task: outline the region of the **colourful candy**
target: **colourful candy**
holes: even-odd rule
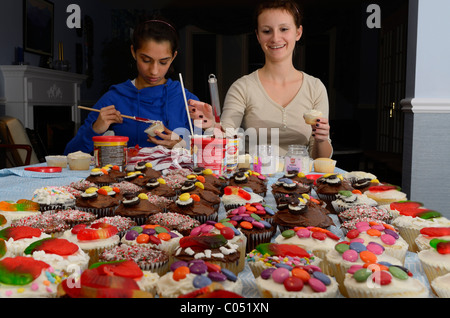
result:
[[[425,227],[420,230],[420,233],[423,235],[431,236],[431,237],[450,236],[450,227]]]

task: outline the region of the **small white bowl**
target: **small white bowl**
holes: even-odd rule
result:
[[[45,157],[47,164],[47,166],[56,167],[67,168],[67,164],[68,164],[66,156],[60,156],[54,155],[56,156],[47,156]]]

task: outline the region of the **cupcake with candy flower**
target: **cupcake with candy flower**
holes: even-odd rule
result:
[[[333,277],[331,277],[321,272],[319,267],[310,265],[304,266],[300,265],[294,267],[290,270],[284,267],[274,267],[263,270],[260,276],[256,280],[256,285],[260,293],[262,298],[335,298],[338,294],[338,285]]]
[[[429,241],[430,248],[419,251],[417,254],[429,282],[432,282],[436,278],[450,273],[450,240],[446,240],[438,238],[435,238]]]
[[[309,251],[319,259],[318,265],[326,275],[333,275],[333,273],[326,261],[326,254],[333,249],[337,242],[340,241],[340,237],[330,231],[329,230],[317,227],[295,227],[295,228],[286,230],[280,233],[275,239],[275,243],[280,244],[292,244],[301,247],[306,250]]]
[[[63,272],[69,275],[73,273],[74,269],[78,270],[80,272],[88,268],[90,257],[76,244],[65,239],[59,238],[44,238],[44,239],[31,243],[24,251],[24,256],[29,256],[37,260],[40,260],[52,266],[55,270]]]
[[[202,202],[199,196],[195,194],[183,193],[178,197],[176,201],[172,203],[168,206],[167,211],[172,212],[178,213],[183,215],[187,215],[197,220],[201,223],[204,223],[209,220],[217,221],[218,216],[218,212],[213,207]]]
[[[114,262],[127,260],[136,262],[135,263],[139,266],[142,271],[155,273],[162,277],[169,269],[169,254],[165,251],[149,246],[143,244],[137,245],[122,244],[105,250],[99,257],[99,262]]]
[[[187,236],[180,239],[179,244],[174,253],[174,261],[183,261],[187,262],[200,259],[210,263],[218,265],[222,268],[232,271],[236,276],[239,272],[239,263],[240,257],[239,246],[230,242],[221,234],[215,234],[210,233],[196,236]]]
[[[65,231],[62,237],[63,238],[78,245],[84,252],[88,254],[90,258],[89,265],[98,262],[99,256],[104,250],[118,245],[120,241],[120,237],[117,235],[118,231],[116,227],[105,223],[99,223],[91,225],[81,224],[75,226],[70,230]]]
[[[121,197],[120,194],[120,190],[117,188],[113,188],[109,186],[104,186],[98,189],[94,187],[89,188],[77,198],[75,205],[78,210],[89,212],[94,214],[98,217],[110,216],[114,215],[115,209],[119,206]]]
[[[51,236],[41,231],[40,229],[28,226],[14,226],[8,227],[0,231],[0,239],[4,240],[6,249],[10,255],[15,256],[22,256],[24,251],[28,245],[39,240],[46,238],[50,238]]]
[[[428,288],[419,280],[413,277],[412,273],[406,267],[390,264],[364,264],[368,266],[360,265],[355,265],[351,267],[345,275],[344,284],[346,290],[349,298],[429,298],[429,293]]]
[[[137,195],[126,195],[124,199],[117,208],[114,213],[116,215],[129,218],[136,222],[139,225],[145,224],[148,217],[154,214],[163,212],[163,210],[158,206],[152,203],[148,200],[148,196],[144,193],[141,193]]]
[[[386,254],[382,246],[376,243],[371,243],[365,244],[358,242],[341,241],[336,244],[334,249],[328,252],[326,256],[327,262],[332,270],[335,278],[339,285],[339,289],[342,295],[348,297],[344,284],[345,275],[351,267],[356,265],[366,267],[372,264],[373,265],[380,264],[403,265],[401,261],[394,257]]]
[[[145,224],[133,227],[127,231],[121,240],[122,244],[132,245],[145,246],[158,249],[166,252],[169,256],[169,264],[171,264],[173,260],[173,254],[175,250],[179,245],[179,241],[183,236],[179,232],[172,230],[160,225]]]
[[[198,293],[213,286],[219,284],[221,289],[238,294],[242,293],[243,284],[240,278],[230,270],[204,260],[198,259],[186,261],[177,261],[170,266],[170,271],[159,279],[156,287],[157,295],[161,298],[194,297]]]
[[[382,223],[372,222],[358,222],[356,225],[356,229],[350,230],[346,235],[345,239],[351,242],[359,242],[365,244],[377,244],[384,250],[385,254],[392,256],[400,260],[403,265],[409,245],[391,225]]]

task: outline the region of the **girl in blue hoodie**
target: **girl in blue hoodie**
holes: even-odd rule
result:
[[[181,83],[165,78],[177,54],[178,40],[178,34],[171,24],[162,19],[154,19],[141,23],[135,28],[132,39],[131,52],[136,62],[138,74],[137,78],[112,86],[109,91],[102,96],[94,106],[99,112],[90,112],[74,138],[66,145],[65,154],[80,151],[90,154],[93,150],[92,137],[102,135],[108,130],[112,130],[116,136],[129,136],[128,148],[137,145],[141,147],[152,147],[156,145],[162,145],[169,148],[173,147],[189,134],[190,130],[189,120],[186,111]],[[158,137],[151,137],[144,132],[150,124],[144,123],[121,117],[121,114],[162,121],[165,127],[164,133],[156,132]],[[185,89],[186,99],[199,100],[196,96]]]

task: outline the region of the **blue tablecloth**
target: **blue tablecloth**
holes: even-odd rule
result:
[[[18,167],[16,168],[9,168],[0,170],[0,201],[16,201],[22,199],[31,199],[34,191],[39,188],[47,186],[64,186],[77,181],[84,179],[89,175],[89,171],[74,171],[64,167],[60,173],[44,173],[28,171],[24,169],[26,167]],[[244,269],[239,275],[243,282],[243,296],[250,298],[260,297],[256,288],[255,282],[250,268],[246,265]],[[405,261],[405,266],[413,273],[414,277],[418,279],[428,286],[429,284],[416,253],[408,252]],[[342,233],[339,228],[340,224],[336,215],[331,214],[332,219],[336,225],[330,229],[337,235],[342,236]],[[268,204],[275,207],[275,201],[269,190],[264,200]],[[269,177],[269,189],[272,183],[283,175],[279,173]],[[219,219],[225,218],[225,211],[222,205],[219,211]],[[343,170],[336,168],[335,172],[341,173],[345,172]],[[430,297],[435,297],[431,290],[430,288]],[[46,164],[32,165],[35,166],[45,166]],[[274,237],[274,238],[279,234],[279,230]]]

